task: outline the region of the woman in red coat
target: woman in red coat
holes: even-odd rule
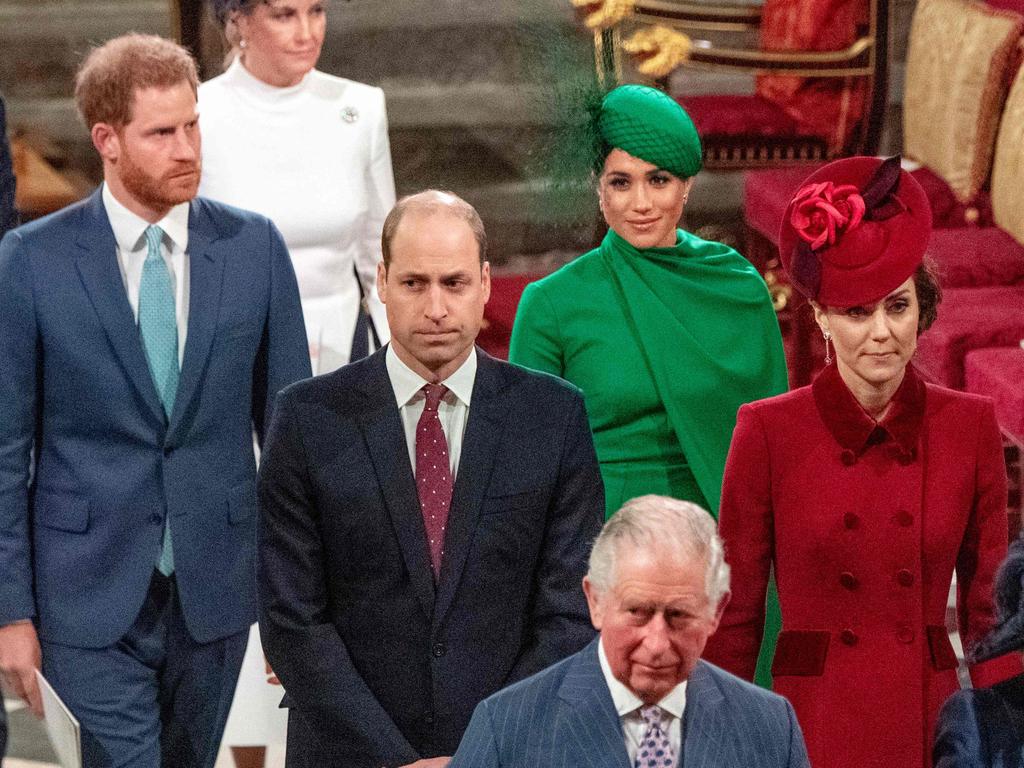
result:
[[[793,283],[811,299],[817,322],[836,357],[809,387],[740,407],[724,478],[719,526],[732,572],[733,596],[705,658],[751,680],[762,635],[766,586],[773,565],[784,621],[773,664],[774,688],[794,705],[814,768],[916,768],[926,766],[938,707],[958,686],[956,658],[945,629],[945,610],[953,570],[958,574],[958,628],[968,648],[993,624],[992,580],[1007,547],[1006,476],[993,407],[988,400],[923,383],[910,365],[918,335],[935,319],[939,287],[921,263],[932,222],[928,202],[919,185],[899,167],[899,159],[851,158],[829,164],[812,175],[791,202],[783,224],[780,254]],[[1019,657],[997,659],[971,668],[975,685],[987,685],[1021,671]]]

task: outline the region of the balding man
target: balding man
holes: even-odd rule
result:
[[[645,496],[630,501],[608,521],[594,545],[583,587],[599,639],[574,656],[485,700],[478,707],[450,768],[566,768],[585,765],[595,768],[747,768],[809,768],[805,745],[792,708],[783,698],[749,684],[699,659],[708,638],[715,630],[728,598],[729,572],[713,519],[695,504],[658,496]]]
[[[587,551],[603,517],[603,490],[580,391],[565,382],[492,359],[474,346],[490,288],[484,229],[475,209],[452,194],[429,191],[401,199],[385,221],[378,289],[391,327],[391,344],[373,356],[284,391],[261,464],[259,562],[262,637],[270,662],[286,688],[289,705],[288,766],[442,766],[454,751],[476,705],[484,697],[582,648],[593,636],[578,583],[586,568]]]

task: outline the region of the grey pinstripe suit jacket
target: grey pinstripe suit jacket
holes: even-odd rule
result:
[[[597,639],[580,652],[547,669],[485,699],[477,706],[450,768],[630,768],[621,726],[598,660]],[[805,745],[792,708],[784,698],[747,683],[708,663],[699,662],[689,679],[683,726],[683,747],[679,765],[686,768],[809,768]]]

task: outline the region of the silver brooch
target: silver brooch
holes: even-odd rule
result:
[[[359,117],[359,112],[353,107],[349,106],[344,108],[341,113],[342,119],[347,123],[355,123]]]

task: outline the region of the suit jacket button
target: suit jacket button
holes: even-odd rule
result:
[[[856,463],[857,459],[856,455],[854,451],[850,449],[844,449],[841,454],[840,458],[843,465],[847,466],[851,466]]]
[[[859,581],[853,573],[847,571],[840,574],[839,580],[841,585],[848,590],[854,590],[859,586]]]
[[[151,524],[158,525],[162,523],[163,519],[161,515],[157,513],[153,513],[150,518]]]
[[[914,575],[907,569],[900,569],[896,575],[897,581],[901,586],[908,587],[912,586],[914,583]]]
[[[166,459],[167,458],[171,457],[174,452],[174,448],[168,446],[163,448],[163,454]]]
[[[424,722],[428,725],[432,725],[435,721],[435,717],[431,714],[429,714],[424,717]]]
[[[857,643],[859,638],[855,632],[849,629],[845,629],[840,632],[839,638],[841,642],[848,646],[855,646]]]
[[[909,644],[913,642],[915,635],[913,630],[907,626],[900,626],[896,634],[900,643]]]
[[[447,646],[443,643],[440,642],[433,645],[432,650],[432,655],[437,658],[443,657],[447,651]]]
[[[846,512],[843,519],[845,528],[849,530],[855,529],[858,525],[859,521],[858,515],[852,512]]]

